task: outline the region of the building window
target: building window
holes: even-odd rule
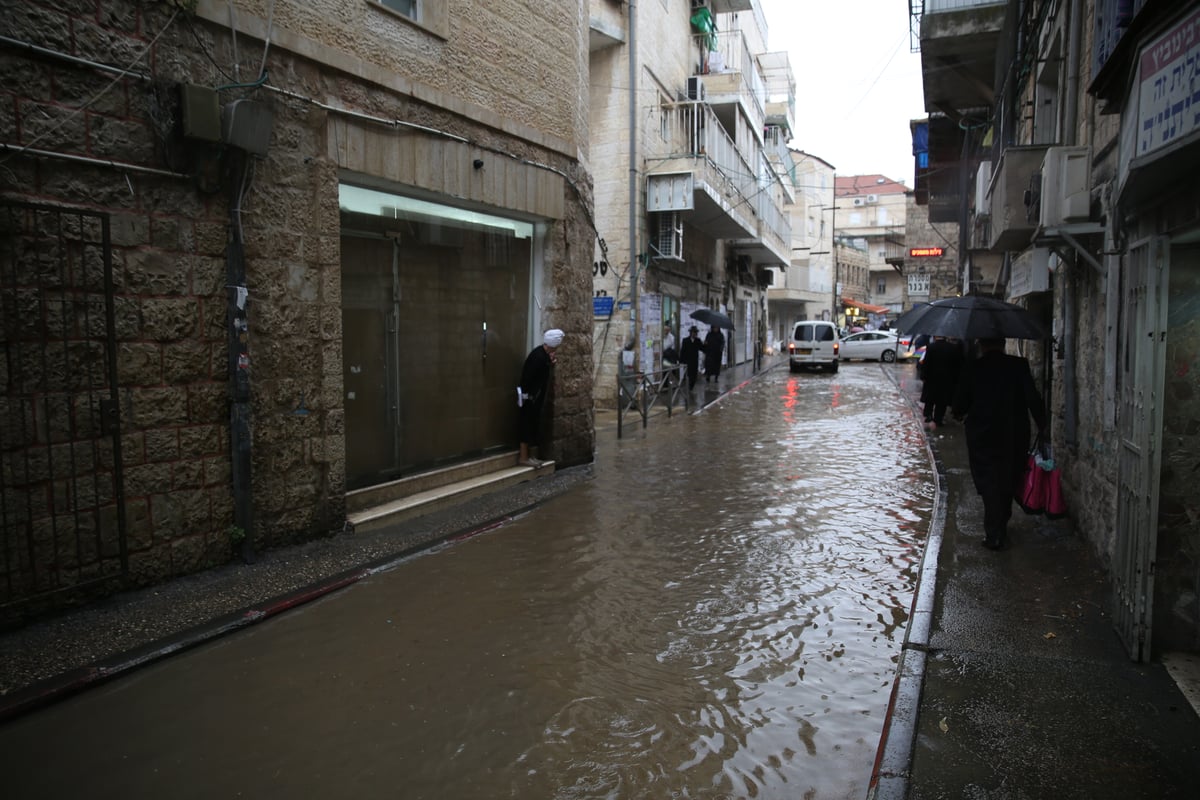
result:
[[[882,294],[886,293],[886,279],[882,277],[878,279],[876,290],[877,294]]]
[[[389,9],[412,19],[418,19],[418,0],[377,0],[379,4]]]
[[[367,4],[408,22],[418,28],[444,39],[449,37],[450,31],[448,3],[444,0],[366,0]]]

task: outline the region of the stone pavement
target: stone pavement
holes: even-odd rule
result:
[[[962,426],[949,425],[927,435],[941,486],[916,602],[872,790],[874,798],[968,798],[1011,799],[1194,798],[1200,796],[1200,719],[1162,663],[1136,664],[1129,660],[1109,619],[1106,577],[1089,544],[1073,529],[1070,519],[1052,521],[1015,510],[1007,549],[996,553],[980,546],[982,507],[970,478]],[[915,404],[921,387],[912,367],[902,366],[892,373],[904,395]]]

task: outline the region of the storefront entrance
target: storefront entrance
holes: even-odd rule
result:
[[[516,446],[515,387],[529,341],[533,225],[344,184],[341,188],[343,364],[347,489],[359,488]]]

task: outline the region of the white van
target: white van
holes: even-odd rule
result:
[[[789,365],[792,372],[796,372],[807,366],[818,366],[834,373],[838,372],[840,343],[836,326],[832,322],[817,320],[808,320],[795,323],[791,341],[788,344]]]

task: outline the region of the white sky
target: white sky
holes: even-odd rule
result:
[[[833,165],[838,175],[880,174],[914,187],[909,120],[925,117],[919,55],[910,52],[908,4],[905,0],[760,0],[768,25],[769,51],[787,50],[796,81],[797,129],[790,145],[819,157]]]

